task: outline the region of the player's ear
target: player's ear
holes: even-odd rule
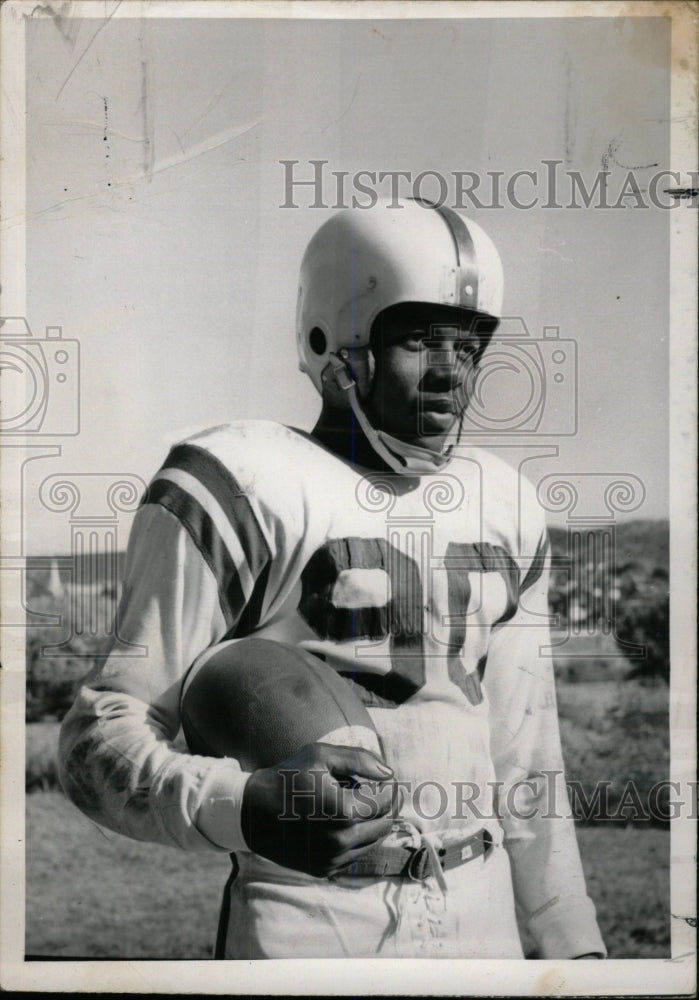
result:
[[[323,390],[323,399],[335,408],[343,409],[349,406],[348,386],[354,384],[360,398],[364,398],[369,392],[375,371],[375,358],[369,346],[354,348],[344,348],[333,356],[321,375]]]
[[[365,398],[370,390],[374,378],[376,365],[374,353],[369,346],[352,352],[352,365],[355,375],[354,375],[360,397]]]
[[[327,364],[321,373],[321,392],[323,404],[333,410],[348,410],[350,406],[349,390],[352,384],[350,371],[346,361],[336,355],[331,355]]]

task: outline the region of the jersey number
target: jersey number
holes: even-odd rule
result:
[[[338,641],[390,639],[391,670],[384,675],[356,672],[346,674],[359,688],[363,700],[369,704],[392,707],[403,703],[423,687],[426,678],[423,618],[423,587],[419,568],[416,561],[383,539],[354,538],[328,540],[311,558],[302,572],[302,594],[299,605],[300,612],[319,638]],[[520,568],[503,548],[486,544],[449,543],[443,563],[447,574],[449,626],[447,657],[449,678],[475,706],[483,700],[480,682],[485,669],[486,655],[481,657],[475,670],[466,673],[460,654],[466,640],[466,618],[471,595],[470,573],[498,572],[506,583],[507,609],[494,625],[506,621],[516,610]],[[350,569],[384,570],[390,584],[390,598],[383,603],[364,606],[341,607],[332,602],[333,592],[341,573]]]

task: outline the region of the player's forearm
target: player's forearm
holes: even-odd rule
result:
[[[62,727],[59,751],[59,770],[65,792],[79,808],[97,822],[132,838],[157,842],[190,850],[237,850],[245,847],[240,827],[240,805],[247,776],[241,772],[235,761],[193,756],[176,750],[146,704],[138,699],[115,691],[96,690],[86,685],[80,692]]]
[[[587,955],[606,956],[606,949],[599,930],[594,904],[587,894],[585,882],[572,823],[561,820],[550,820],[555,827],[546,833],[541,832],[530,839],[506,839],[505,844],[511,859],[515,894],[528,919],[529,929],[537,944],[540,958],[565,959]]]
[[[80,809],[103,825],[134,838],[159,842],[192,850],[241,848],[240,803],[246,779],[235,762],[179,753],[173,744],[180,726],[178,698],[183,677],[196,656],[224,633],[226,626],[220,606],[217,583],[189,534],[171,512],[153,504],[140,508],[131,533],[124,590],[116,624],[119,639],[111,653],[87,679],[63,725],[60,746],[61,779],[67,793]]]
[[[508,751],[498,759],[498,776],[503,782],[500,794],[500,810],[505,846],[510,856],[515,896],[527,919],[542,958],[572,958],[589,953],[606,954],[597,923],[594,905],[588,896],[567,790],[554,707],[550,703],[548,707],[526,715],[529,725],[523,725]]]
[[[539,769],[520,785],[520,794],[511,800],[511,809],[505,811],[502,820],[505,833],[504,844],[510,856],[515,895],[528,920],[529,929],[536,941],[541,958],[572,958],[589,953],[606,954],[597,923],[594,905],[588,895],[566,788],[562,761],[558,749],[552,746],[545,755],[549,763],[549,770]],[[540,740],[544,745],[544,734],[540,733]]]

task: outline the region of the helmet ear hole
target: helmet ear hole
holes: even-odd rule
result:
[[[309,345],[312,351],[317,355],[324,355],[327,349],[327,339],[325,334],[322,329],[318,327],[314,327],[309,334]]]

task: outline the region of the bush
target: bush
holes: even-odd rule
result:
[[[600,534],[588,533],[587,546],[575,545],[572,536],[560,529],[550,529],[554,561],[549,597],[552,612],[557,615],[563,630],[572,622],[580,627],[609,628],[612,624],[622,654],[628,654],[627,644],[645,647],[645,656],[631,659],[631,675],[651,679],[669,680],[669,526],[667,521],[634,521],[616,525],[615,552],[606,552]]]
[[[102,645],[103,637],[87,634],[73,635],[69,597],[59,598],[45,596],[32,601],[32,611],[45,616],[53,615],[59,618],[60,624],[29,623],[27,628],[26,647],[26,722],[35,722],[47,718],[62,719],[73,702],[78,685],[84,676],[89,672]]]
[[[652,680],[662,680],[669,684],[670,660],[669,637],[669,595],[666,589],[658,594],[657,589],[649,586],[639,590],[625,600],[617,615],[616,629],[617,637],[624,643],[632,643],[645,647],[645,657],[632,660],[632,676]]]
[[[35,722],[26,726],[26,763],[25,786],[28,792],[51,789],[60,787],[58,776],[57,761],[58,740],[60,725],[54,721]]]

